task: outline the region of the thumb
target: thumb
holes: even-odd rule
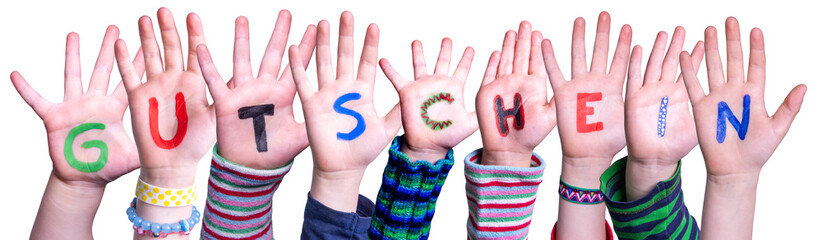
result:
[[[794,88],[787,96],[781,106],[777,109],[776,113],[772,117],[772,125],[781,138],[785,136],[797,114],[800,110],[807,88],[803,83]]]

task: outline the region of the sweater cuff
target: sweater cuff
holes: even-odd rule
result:
[[[367,233],[369,228],[374,207],[374,203],[364,196],[359,195],[358,203],[356,212],[342,212],[329,208],[313,198],[309,192],[305,208],[301,239],[368,239]]]
[[[208,194],[203,221],[202,239],[272,239],[271,218],[272,196],[278,187],[284,176],[291,168],[293,160],[284,166],[276,169],[264,170],[253,169],[232,162],[218,155],[216,144],[213,149],[213,155],[208,186]]]
[[[600,179],[601,183],[601,190],[604,194],[606,206],[607,206],[614,225],[614,230],[619,238],[624,239],[699,239],[699,230],[696,220],[692,217],[684,203],[681,187],[680,171],[681,161],[677,164],[677,169],[672,177],[659,183],[646,195],[634,201],[627,201],[627,196],[625,188],[625,171],[627,156],[617,161],[604,172]]]
[[[400,151],[400,146],[404,140],[404,136],[398,136],[393,140],[389,150],[389,159],[384,171],[383,178],[369,232],[370,239],[424,239],[428,237],[438,197],[447,176],[454,163],[453,150],[449,150],[445,156],[434,164],[421,160],[412,162],[406,154]]]
[[[543,159],[535,153],[532,154],[530,167],[526,168],[502,166],[496,166],[480,165],[482,148],[470,153],[465,159],[466,191],[469,209],[469,220],[467,224],[469,239],[525,239],[529,229],[537,192],[545,167]]]

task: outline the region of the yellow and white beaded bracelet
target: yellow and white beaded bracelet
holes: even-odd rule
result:
[[[158,206],[169,207],[176,207],[192,205],[196,200],[196,186],[194,186],[182,189],[177,189],[165,188],[152,185],[145,182],[138,178],[138,181],[135,192],[136,198],[145,203]]]

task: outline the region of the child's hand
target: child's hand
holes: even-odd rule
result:
[[[96,186],[103,186],[140,166],[136,147],[125,131],[122,122],[123,116],[128,105],[127,97],[122,84],[118,85],[112,94],[107,94],[109,81],[114,59],[114,45],[119,35],[119,29],[115,26],[109,26],[106,31],[97,61],[93,70],[87,93],[83,93],[81,74],[79,46],[79,36],[75,33],[71,33],[67,36],[65,74],[65,90],[63,102],[53,103],[40,96],[35,90],[31,88],[23,77],[16,71],[11,74],[12,83],[23,98],[43,120],[47,133],[50,155],[53,161],[54,175],[60,180],[69,184],[76,183],[90,183]],[[142,54],[139,50],[133,64],[135,78],[140,79],[143,73],[143,61]],[[127,52],[124,58],[128,59]]]
[[[575,20],[574,25],[572,47],[571,81],[566,81],[562,75],[555,59],[552,45],[550,40],[543,41],[543,53],[550,82],[554,92],[557,106],[557,121],[563,153],[563,163],[576,166],[596,166],[603,170],[609,166],[611,160],[625,145],[623,105],[622,92],[630,50],[631,36],[631,28],[627,25],[622,27],[610,71],[607,64],[610,26],[610,16],[605,12],[600,13],[590,72],[587,68],[585,51],[585,21],[581,17]]]
[[[234,75],[228,86],[220,76],[205,45],[199,46],[197,52],[201,67],[216,108],[218,151],[221,156],[237,164],[259,169],[271,169],[285,165],[309,145],[304,124],[298,124],[294,118],[292,107],[296,91],[290,68],[286,67],[282,75],[278,75],[291,24],[291,14],[283,9],[279,16],[256,78],[252,73],[250,60],[248,20],[244,17],[238,17],[236,21],[234,56]],[[303,65],[307,65],[313,51],[316,32],[316,28],[312,24],[305,32],[299,50],[303,60]]]
[[[355,73],[353,36],[354,32],[353,15],[346,11],[341,15],[337,70],[335,77],[332,71],[328,21],[322,21],[318,24],[317,47],[317,67],[319,92],[313,91],[305,71],[302,54],[297,46],[290,46],[289,53],[291,68],[302,105],[314,162],[314,177],[311,190],[312,197],[332,208],[342,211],[353,212],[356,208],[359,184],[366,168],[395,136],[401,126],[399,105],[395,106],[383,119],[378,116],[373,103],[373,94],[378,52],[379,30],[376,24],[372,24],[368,27],[358,70]]]
[[[748,73],[746,82],[739,26],[735,18],[728,18],[726,25],[728,56],[727,83],[722,67],[718,46],[717,33],[714,27],[707,28],[705,32],[706,56],[710,94],[706,96],[700,85],[692,64],[688,61],[682,61],[682,69],[695,118],[699,143],[704,156],[709,176],[757,175],[786,134],[802,103],[806,89],[805,85],[799,85],[793,89],[773,116],[769,118],[764,101],[765,79],[765,59],[763,34],[760,29],[754,28],[750,35],[750,56]],[[682,53],[679,59],[687,59],[687,53]]]
[[[440,53],[432,76],[426,71],[426,65],[421,42],[415,40],[412,44],[412,50],[414,66],[414,81],[406,80],[391,66],[387,59],[381,59],[380,65],[384,73],[392,83],[399,94],[402,107],[402,119],[406,140],[402,142],[401,151],[409,156],[413,160],[425,160],[433,163],[446,155],[448,151],[477,130],[477,123],[476,114],[465,109],[464,98],[464,86],[473,60],[474,50],[468,46],[453,75],[448,76],[451,59],[452,41],[446,37],[442,42]]]
[[[645,71],[644,80],[641,71],[642,49],[638,45],[634,49],[629,63],[625,108],[625,123],[628,151],[628,160],[626,170],[626,188],[629,200],[637,199],[648,193],[659,182],[670,178],[676,170],[679,160],[689,153],[697,143],[695,126],[689,107],[687,92],[682,78],[677,76],[679,61],[678,53],[682,51],[685,35],[684,27],[676,27],[666,55],[665,51],[667,33],[662,32],[658,34]],[[704,50],[704,44],[700,40],[694,48],[690,61],[697,66],[701,63]]]
[[[491,55],[482,84],[476,98],[476,106],[483,143],[482,161],[483,165],[502,165],[518,167],[529,167],[533,150],[547,135],[555,127],[555,108],[553,101],[549,102],[547,95],[546,73],[540,51],[539,45],[543,38],[539,31],[532,31],[530,22],[524,21],[519,25],[519,32],[508,31],[505,36],[503,44],[502,53],[496,51]]]
[[[214,138],[214,110],[207,102],[205,82],[201,74],[194,47],[205,42],[199,16],[190,13],[187,20],[189,43],[188,65],[184,66],[180,42],[172,14],[167,8],[160,8],[157,13],[165,52],[165,66],[161,59],[151,20],[148,16],[141,17],[139,21],[140,36],[145,57],[147,77],[146,84],[141,82],[132,65],[125,57],[128,52],[124,41],[120,40],[116,42],[116,56],[128,96],[131,112],[134,135],[138,144],[141,164],[141,179],[149,183],[171,188],[193,186],[197,163],[213,144]]]

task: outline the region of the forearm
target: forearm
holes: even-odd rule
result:
[[[440,160],[434,161],[426,160],[414,161],[402,151],[400,146],[405,144],[404,138],[400,136],[395,138],[389,149],[389,159],[384,171],[382,183],[378,196],[374,214],[369,232],[370,239],[426,239],[429,233],[438,197],[449,172],[454,163],[453,151],[448,151],[444,155],[440,155]]]
[[[702,219],[703,232],[702,230],[702,239],[750,239],[752,238],[757,186],[759,177],[759,173],[730,175],[726,176],[709,176],[707,177]]]
[[[672,177],[676,171],[678,166],[677,161],[649,159],[636,159],[629,154],[626,165],[625,184],[625,188],[627,195],[627,200],[632,201],[638,199],[652,191],[656,184]],[[663,164],[660,162],[674,162],[674,164]]]
[[[101,202],[105,187],[88,184],[84,183],[72,184],[67,183],[59,179],[52,173],[49,178],[31,233],[30,239],[93,239],[92,226],[95,215]]]
[[[157,224],[174,224],[191,218],[193,213],[193,204],[197,197],[192,197],[192,199],[186,199],[178,203],[170,201],[168,205],[161,205],[161,202],[149,203],[145,200],[141,198],[136,201],[136,216],[140,217],[142,222],[141,226],[152,227]],[[194,186],[196,170],[196,164],[195,166],[159,169],[149,169],[145,168],[141,169],[140,180],[145,183],[142,187],[145,191],[149,191],[153,188],[179,189],[186,189]],[[140,231],[135,231],[134,235],[134,239],[155,239],[152,235],[153,229],[140,228],[146,233],[140,235]],[[189,236],[185,234],[168,234],[167,239],[189,239]],[[189,230],[195,227],[194,224],[189,224]],[[159,195],[153,195],[159,199]],[[153,224],[148,226],[146,222]],[[190,202],[185,200],[191,200]]]
[[[561,199],[559,203],[557,225],[557,233],[558,239],[606,239],[605,222],[605,208],[604,204],[581,204]],[[601,163],[609,163],[611,159],[596,158],[574,159],[563,157],[561,175],[560,179],[567,184],[578,188],[593,189],[599,189],[600,185],[599,178],[608,166]]]
[[[343,212],[356,212],[359,195],[359,188],[364,174],[364,170],[360,170],[341,172],[327,173],[319,171],[315,166],[312,176],[312,179],[310,191],[310,195],[317,201],[323,205],[335,210]]]

